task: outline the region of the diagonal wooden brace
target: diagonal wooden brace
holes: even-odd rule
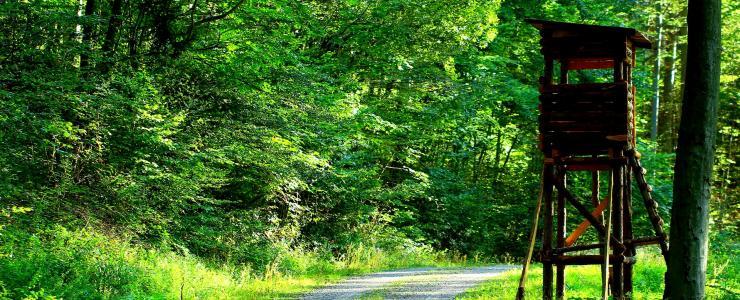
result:
[[[590,225],[594,227],[602,236],[606,236],[606,230],[604,226],[596,217],[592,215],[590,211],[584,206],[566,189],[561,181],[555,179],[555,186],[559,193],[563,194],[570,204],[574,206],[582,216],[583,216],[589,221]],[[615,248],[622,250],[624,249],[624,245],[615,238],[613,236],[609,236],[610,243],[615,246]]]
[[[584,220],[565,240],[565,246],[568,247],[573,245],[578,239],[588,228],[591,224],[589,220]],[[608,204],[608,198],[602,201],[595,209],[595,210],[591,212],[591,215],[595,217],[599,217],[607,206]]]

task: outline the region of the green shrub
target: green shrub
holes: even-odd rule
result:
[[[122,243],[96,233],[86,230],[71,232],[62,227],[58,227],[32,234],[14,229],[5,230],[0,238],[2,242],[0,262],[0,280],[3,284],[8,298],[17,299],[28,297],[35,299],[46,299],[49,294],[68,299],[97,299],[121,297],[128,295],[135,291],[146,291],[150,288],[138,279],[144,276],[144,270],[131,263],[137,253]]]
[[[32,233],[14,226],[9,226],[0,231],[0,299],[180,299],[271,298],[298,293],[343,276],[384,269],[437,264],[451,264],[454,258],[445,252],[437,252],[426,246],[417,246],[409,243],[388,249],[382,249],[372,245],[359,244],[348,246],[336,256],[326,249],[309,250],[303,247],[291,247],[284,243],[269,245],[274,257],[264,265],[217,263],[190,255],[186,248],[179,251],[148,249],[134,245],[129,241],[115,239],[91,229],[71,230],[58,226]]]

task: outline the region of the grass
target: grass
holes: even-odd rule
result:
[[[665,271],[665,266],[661,258],[651,253],[639,253],[638,262],[635,267],[634,280],[634,292],[633,299],[658,299],[662,298],[663,280],[663,275]],[[568,299],[597,299],[601,293],[601,277],[600,266],[571,266],[566,268],[565,293]],[[458,299],[515,299],[521,270],[511,270],[484,284],[465,293]],[[542,264],[534,264],[526,283],[526,299],[542,299]]]
[[[342,255],[336,256],[323,251],[311,251],[298,247],[285,247],[266,267],[255,269],[248,265],[215,264],[192,255],[180,254],[171,251],[145,248],[90,230],[69,231],[60,227],[49,232],[32,234],[7,230],[0,231],[0,300],[11,299],[267,299],[291,297],[325,284],[339,280],[348,276],[383,270],[425,266],[445,267],[482,264],[477,258],[467,262],[465,257],[412,244],[385,249],[360,244],[346,248]],[[709,299],[739,299],[737,250],[725,255],[712,255],[708,268],[710,273],[707,294]],[[665,268],[662,258],[652,252],[641,252],[638,256],[634,281],[635,299],[659,299],[662,293]],[[598,266],[577,266],[566,269],[566,294],[569,299],[595,299],[600,293],[600,272]],[[514,299],[520,270],[512,270],[465,293],[459,299]],[[542,266],[534,265],[527,283],[528,299],[541,298]],[[371,299],[382,297],[382,293],[366,295]]]
[[[666,268],[662,257],[652,252],[638,252],[638,261],[634,268],[633,289],[633,299],[661,299],[664,285],[663,278]],[[567,299],[600,299],[601,289],[601,277],[600,266],[571,266],[566,268],[565,294]],[[492,280],[465,293],[457,298],[466,300],[481,299],[515,299],[521,269],[508,271]],[[526,283],[526,299],[542,299],[542,264],[533,264]],[[723,289],[707,286],[707,299],[738,299],[737,295],[725,290],[738,289],[737,280],[733,282],[726,283]]]
[[[5,231],[0,236],[0,299],[270,299],[294,296],[325,284],[339,280],[347,276],[389,269],[425,266],[457,266],[469,264],[464,257],[433,250],[429,247],[412,245],[400,246],[390,250],[361,245],[349,246],[339,258],[322,251],[310,251],[300,248],[286,248],[267,266],[258,271],[246,265],[213,264],[191,255],[178,254],[172,251],[148,249],[89,230],[68,231],[63,228],[57,228],[52,232],[39,235]]]

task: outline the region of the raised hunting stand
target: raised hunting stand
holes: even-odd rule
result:
[[[635,48],[651,48],[651,43],[636,29],[555,22],[529,19],[528,22],[538,29],[541,36],[541,52],[544,56],[544,74],[540,80],[540,107],[539,130],[540,147],[544,154],[544,166],[541,192],[537,210],[544,204],[542,248],[538,256],[543,265],[543,299],[552,299],[553,264],[556,268],[555,285],[557,299],[564,298],[565,268],[569,265],[602,265],[602,296],[606,298],[610,291],[614,299],[630,298],[633,290],[632,277],[637,246],[659,244],[663,255],[667,256],[668,247],[666,234],[663,229],[663,222],[657,212],[657,204],[650,195],[651,188],[646,182],[635,146],[635,88],[632,84],[632,70],[635,63]],[[634,238],[632,225],[632,173],[640,190],[655,236]],[[567,174],[571,171],[590,172],[590,204],[581,201],[567,188]],[[569,83],[569,70],[612,69],[613,78],[604,83]],[[568,235],[566,224],[566,202],[586,219]],[[598,232],[599,243],[577,244],[577,239],[591,226]],[[608,172],[608,191],[603,200],[600,194],[599,172]],[[522,274],[518,298],[523,298],[523,289],[529,258],[527,258]],[[529,257],[534,247],[537,217],[531,237]],[[555,62],[559,65],[559,75],[555,84],[553,74]],[[597,249],[599,254],[584,255],[575,253]],[[557,197],[553,199],[553,191],[557,191]],[[553,231],[553,218],[556,224]]]

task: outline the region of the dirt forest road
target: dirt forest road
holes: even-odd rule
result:
[[[388,271],[353,277],[332,285],[321,288],[304,295],[301,299],[322,300],[349,299],[453,299],[458,295],[479,284],[515,267],[510,265],[498,265],[494,266],[463,268],[419,268]]]

